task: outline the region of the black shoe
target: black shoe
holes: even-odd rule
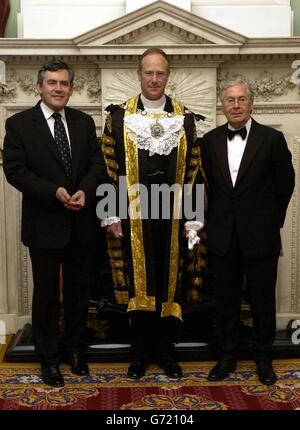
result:
[[[207,379],[210,381],[220,381],[224,379],[229,376],[230,373],[235,371],[236,369],[236,360],[234,359],[225,359],[218,361],[216,365],[210,371]]]
[[[181,378],[182,376],[182,371],[181,366],[177,363],[173,357],[169,357],[158,360],[158,364],[164,371],[165,375],[171,378]]]
[[[127,374],[128,378],[137,380],[138,379],[139,379],[145,375],[148,364],[146,361],[139,359],[135,359],[129,366]]]
[[[265,385],[271,385],[275,384],[277,380],[277,376],[274,371],[271,361],[266,360],[262,360],[260,361],[256,361],[256,365],[258,377],[260,382]]]
[[[45,384],[56,388],[64,386],[64,380],[62,375],[58,367],[58,365],[45,365],[47,366],[42,366],[42,379]]]
[[[71,367],[71,372],[76,375],[81,376],[88,376],[89,374],[89,369],[85,358],[83,353],[79,351],[73,351],[68,354],[68,361]]]

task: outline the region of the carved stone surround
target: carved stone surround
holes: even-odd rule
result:
[[[207,35],[208,43],[201,39],[200,22],[193,15],[168,5],[164,17],[161,12],[160,19],[166,22],[171,12],[177,14],[169,26],[164,25],[164,30],[170,31],[181,27],[178,23],[182,14],[183,29],[189,15],[191,16],[189,32],[194,33],[196,42],[189,41],[189,47],[184,51],[189,35],[175,30],[177,42],[170,46],[170,38],[163,33],[156,17],[151,28],[150,11],[148,22],[144,21],[126,38],[125,29],[121,35],[120,28],[126,28],[124,17],[115,23],[116,31],[111,28],[108,36],[107,25],[79,38],[77,42],[85,45],[85,51],[89,50],[88,41],[94,46],[90,53],[71,53],[67,46],[56,56],[72,64],[76,75],[75,90],[69,104],[92,115],[100,135],[105,117],[104,108],[111,103],[120,102],[137,93],[139,87],[135,72],[137,56],[148,45],[146,35],[161,37],[160,45],[172,56],[172,71],[167,89],[168,94],[181,100],[192,110],[206,115],[207,121],[198,125],[199,135],[224,122],[220,104],[217,97],[220,80],[227,76],[241,74],[252,82],[256,96],[256,103],[253,114],[256,120],[284,131],[291,152],[296,172],[296,189],[289,208],[282,236],[284,254],[279,263],[277,295],[278,326],[283,328],[291,318],[300,319],[300,185],[299,181],[300,161],[300,87],[290,81],[292,73],[291,62],[300,57],[297,43],[283,40],[272,41],[272,53],[261,53],[261,45],[266,46],[266,41],[247,41],[253,52],[247,55],[235,54],[227,51],[228,39],[241,41],[238,36],[216,26],[216,34],[226,35],[226,43],[216,42],[216,37],[212,37],[213,27]],[[8,331],[12,333],[31,317],[32,280],[30,262],[27,250],[20,242],[20,194],[7,184],[4,177],[1,152],[3,145],[5,119],[15,113],[31,106],[38,101],[34,86],[38,66],[53,56],[53,45],[58,41],[36,41],[34,56],[25,50],[22,55],[12,51],[5,41],[0,40],[0,57],[7,65],[7,80],[5,85],[0,85],[0,261],[0,318],[6,322]],[[114,46],[110,55],[95,54],[95,41],[104,39]],[[201,52],[200,46],[212,46],[211,51]],[[196,46],[195,54],[190,51],[190,45]],[[29,47],[29,41],[23,41],[24,46]],[[220,49],[216,55],[216,44]],[[129,39],[134,45],[128,44]]]

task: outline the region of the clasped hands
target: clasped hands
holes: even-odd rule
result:
[[[56,197],[63,205],[67,210],[76,211],[80,211],[85,205],[85,200],[86,200],[84,191],[80,190],[79,190],[71,196],[69,194],[65,188],[63,187],[59,187],[56,192]]]

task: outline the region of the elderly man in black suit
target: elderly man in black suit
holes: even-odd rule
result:
[[[207,227],[208,247],[216,283],[217,325],[219,338],[220,356],[218,363],[213,367],[208,376],[209,381],[221,381],[236,369],[236,363],[240,318],[241,294],[241,278],[245,273],[253,318],[253,356],[256,362],[258,377],[263,384],[270,385],[275,383],[277,378],[272,366],[271,347],[275,336],[276,322],[275,292],[278,258],[281,247],[280,230],[283,226],[288,205],[294,186],[294,171],[289,151],[283,134],[275,129],[257,123],[251,116],[253,105],[253,94],[249,85],[244,79],[238,77],[223,84],[222,98],[223,110],[228,122],[206,134],[203,139],[203,164],[206,171],[209,187],[209,203],[207,215]]]
[[[39,70],[36,88],[42,100],[34,107],[15,115],[7,120],[3,154],[4,170],[8,181],[23,194],[22,215],[22,241],[29,249],[31,258],[34,284],[32,312],[32,322],[35,347],[41,362],[43,382],[51,386],[58,387],[65,385],[59,369],[60,354],[59,331],[60,292],[59,288],[60,268],[62,263],[63,273],[64,333],[63,346],[73,373],[77,375],[89,375],[89,370],[84,356],[83,337],[88,309],[89,287],[93,270],[93,244],[96,237],[98,225],[95,210],[96,187],[106,178],[105,168],[101,161],[93,119],[85,113],[66,107],[73,90],[74,73],[68,65],[61,61],[50,61]]]

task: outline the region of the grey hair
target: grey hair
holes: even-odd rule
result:
[[[221,83],[220,88],[221,90],[220,95],[222,103],[224,102],[224,96],[227,89],[233,86],[238,85],[244,85],[246,88],[249,99],[253,102],[254,98],[254,94],[248,81],[243,78],[244,77],[239,76],[235,76]]]
[[[53,72],[61,70],[65,70],[68,72],[69,82],[72,84],[74,80],[74,73],[70,66],[66,63],[60,60],[52,60],[45,64],[41,66],[41,67],[38,72],[37,79],[37,83],[41,85],[42,85],[45,77],[45,72],[49,71]]]

